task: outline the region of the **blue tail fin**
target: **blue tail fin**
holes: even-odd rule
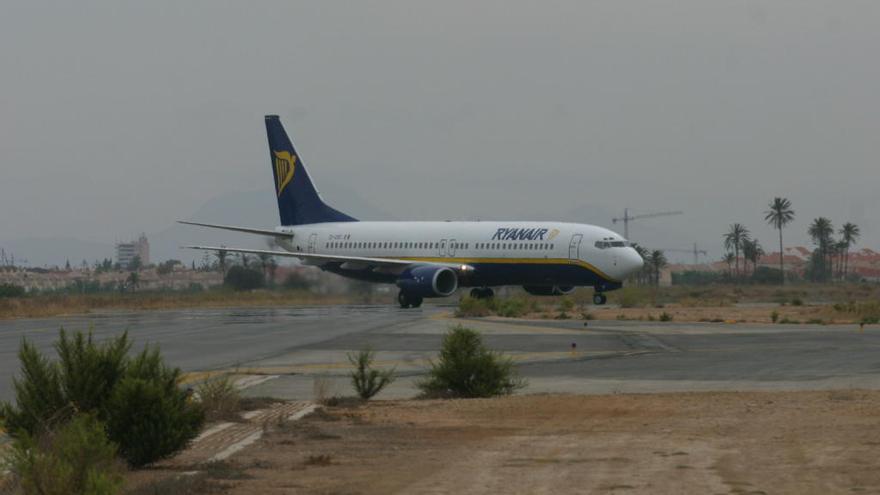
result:
[[[325,204],[314,186],[304,165],[296,152],[277,115],[267,115],[265,119],[273,173],[275,181],[281,224],[285,226],[316,223],[357,221],[357,220]]]

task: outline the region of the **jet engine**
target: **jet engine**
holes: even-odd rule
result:
[[[404,292],[411,295],[425,297],[445,297],[454,293],[458,287],[458,275],[451,269],[446,267],[427,265],[422,265],[409,268],[402,272],[397,281],[396,285]]]

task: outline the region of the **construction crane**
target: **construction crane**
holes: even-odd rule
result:
[[[673,211],[657,212],[630,216],[628,212],[628,208],[625,208],[623,217],[617,218],[613,218],[612,221],[615,224],[619,222],[623,222],[624,228],[624,237],[629,240],[629,222],[635,220],[653,218],[667,216],[679,215],[683,214],[683,211]]]
[[[694,257],[694,263],[695,265],[699,264],[699,255],[708,256],[707,251],[698,249],[697,243],[694,242],[693,249],[664,249],[661,251],[670,252],[691,253]]]

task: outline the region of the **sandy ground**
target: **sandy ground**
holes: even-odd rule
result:
[[[830,392],[712,393],[572,396],[536,395],[484,400],[426,401],[377,401],[361,407],[331,407],[297,422],[274,426],[263,439],[236,455],[227,468],[237,472],[210,489],[232,494],[315,493],[737,493],[878,493],[880,482],[880,392],[851,390]]]

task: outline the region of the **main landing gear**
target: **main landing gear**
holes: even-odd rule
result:
[[[607,301],[607,297],[602,293],[598,292],[594,294],[593,299],[593,303],[596,305],[604,305]]]
[[[398,296],[398,301],[401,307],[405,309],[408,308],[416,308],[420,307],[423,301],[423,297],[408,294],[401,290]]]
[[[473,288],[470,292],[470,297],[476,299],[488,299],[494,297],[494,291],[490,288],[486,287],[484,288]]]

